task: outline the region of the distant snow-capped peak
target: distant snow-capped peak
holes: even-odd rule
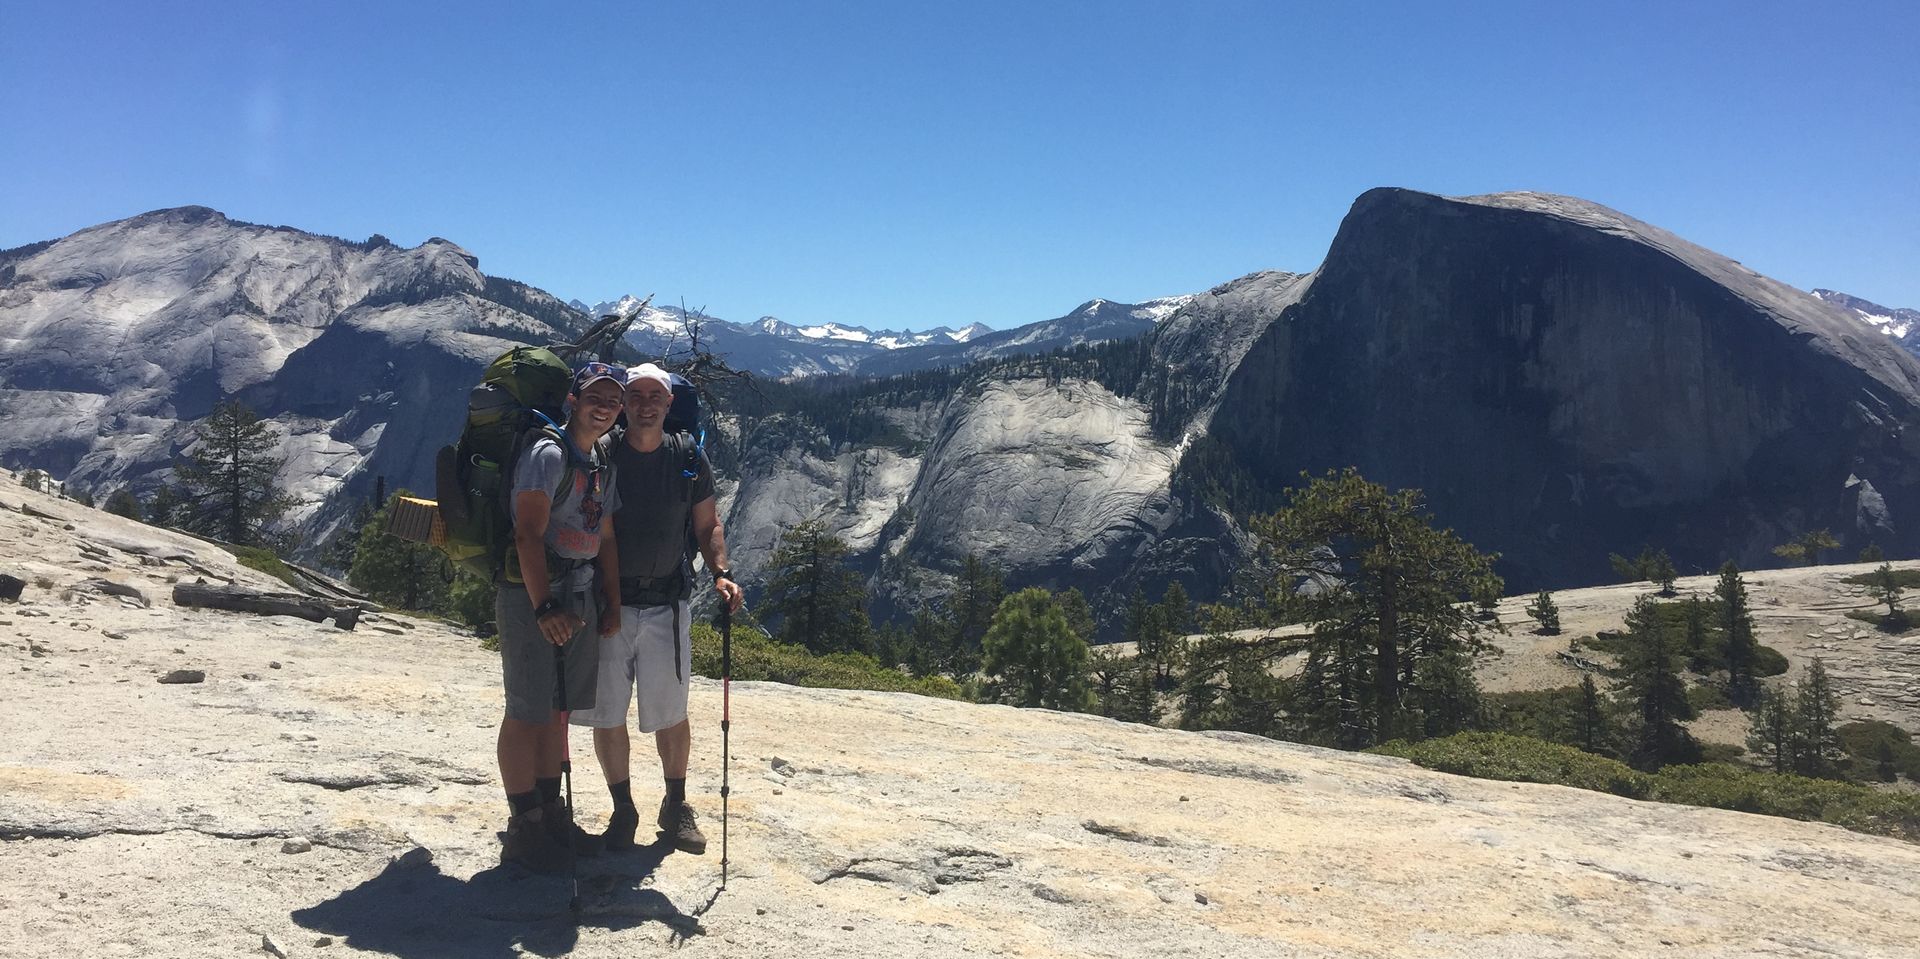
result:
[[[1894,338],[1904,340],[1910,332],[1920,325],[1920,310],[1905,308],[1890,308],[1841,292],[1823,289],[1816,289],[1811,292],[1815,297],[1853,314],[1860,319]]]

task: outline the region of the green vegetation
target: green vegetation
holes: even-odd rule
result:
[[[778,643],[756,628],[736,626],[733,631],[733,679],[747,681],[774,681],[803,687],[906,692],[955,700],[967,700],[965,691],[951,680],[940,676],[916,678],[881,665],[871,656],[846,651],[814,656],[802,646]],[[699,675],[718,678],[721,671],[721,636],[711,625],[699,621],[692,626],[693,669]]]
[[[242,546],[285,546],[266,531],[295,501],[276,485],[284,461],[277,455],[278,441],[272,426],[239,401],[222,402],[195,427],[196,437],[185,460],[176,466],[177,503],[168,510],[171,520],[185,530]]]
[[[241,565],[272,576],[298,589],[299,585],[292,572],[275,552],[265,547],[239,546],[227,547]]]
[[[1052,595],[1043,588],[1029,588],[1007,596],[996,611],[984,641],[983,667],[990,679],[988,694],[999,701],[1018,706],[1080,711],[1091,710],[1095,697],[1087,682],[1088,646],[1074,631]]]
[[[1802,562],[1809,566],[1818,565],[1820,552],[1837,548],[1841,545],[1828,530],[1824,528],[1807,532],[1787,543],[1774,547],[1772,553],[1786,559]]]
[[[129,487],[122,487],[110,496],[105,503],[105,509],[109,513],[138,521],[143,520],[143,511],[138,498]]]
[[[1481,553],[1452,533],[1435,527],[1418,490],[1389,491],[1350,469],[1307,480],[1307,486],[1290,491],[1287,508],[1253,520],[1254,530],[1272,551],[1284,584],[1309,576],[1336,587],[1292,597],[1299,619],[1314,626],[1309,655],[1289,711],[1313,742],[1352,748],[1399,738],[1444,735],[1467,727],[1478,713],[1478,690],[1471,673],[1470,655],[1482,646],[1487,626],[1463,607],[1492,578],[1494,556]]]
[[[859,576],[842,562],[849,550],[845,542],[829,532],[820,520],[809,520],[784,532],[769,564],[767,594],[760,608],[770,618],[778,617],[778,639],[785,644],[796,645],[816,653],[849,652],[870,653],[875,649],[865,605],[865,588]]]
[[[1417,743],[1391,742],[1370,751],[1403,757],[1429,769],[1489,779],[1566,785],[1640,799],[1735,810],[1838,825],[1856,831],[1920,842],[1920,797],[1876,791],[1869,787],[1793,775],[1743,770],[1728,764],[1673,765],[1652,774],[1638,772],[1615,760],[1591,755],[1571,747],[1503,733],[1467,733]]]
[[[1495,780],[1556,784],[1645,799],[1650,788],[1649,778],[1618,761],[1538,739],[1495,732],[1467,732],[1448,737],[1417,742],[1394,741],[1368,751],[1405,758],[1428,769]]]
[[[1670,596],[1674,594],[1674,583],[1678,573],[1665,549],[1656,551],[1646,546],[1637,557],[1630,560],[1619,554],[1609,554],[1610,565],[1623,582],[1649,581],[1658,585],[1660,596]]]
[[[1539,624],[1536,632],[1545,635],[1558,635],[1561,630],[1558,607],[1554,602],[1550,592],[1544,590],[1538,593],[1533,603],[1526,610],[1527,614]]]
[[[366,517],[364,524],[350,533],[355,546],[348,575],[349,584],[363,591],[378,602],[408,610],[442,612],[448,610],[450,586],[454,580],[454,571],[445,554],[436,547],[399,538],[386,532],[391,500]],[[395,492],[394,499],[410,494],[403,489]],[[491,600],[489,596],[487,618],[491,618]]]

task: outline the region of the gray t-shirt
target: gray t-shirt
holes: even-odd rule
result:
[[[571,473],[571,490],[562,491],[550,513],[545,539],[549,551],[563,558],[573,560],[591,559],[599,553],[604,519],[619,508],[620,496],[611,464],[594,471],[577,462]],[[520,492],[538,491],[553,497],[566,471],[568,453],[550,437],[543,437],[531,444],[522,454],[514,471],[514,495],[509,504],[510,518],[517,520],[517,502]],[[584,565],[575,570],[564,585],[576,588],[592,585],[593,567]]]
[[[621,506],[614,515],[613,527],[620,554],[621,577],[661,578],[673,575],[687,555],[687,524],[692,505],[714,496],[714,480],[711,466],[702,450],[694,453],[696,477],[684,477],[690,438],[683,434],[667,436],[657,449],[642,454],[623,441],[616,446],[613,457]]]

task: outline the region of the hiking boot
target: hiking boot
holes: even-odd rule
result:
[[[663,800],[657,822],[661,831],[671,839],[675,848],[693,854],[703,854],[706,848],[707,840],[698,828],[695,813],[690,803],[683,801],[677,804]]]
[[[574,856],[569,848],[553,839],[549,825],[538,809],[512,817],[509,822],[501,855],[501,863],[517,862],[529,870],[539,873],[557,873],[570,868]]]
[[[543,817],[548,829],[548,834],[555,843],[570,847],[574,854],[584,857],[596,857],[603,847],[601,837],[584,831],[575,822],[568,807],[557,801],[542,805]]]
[[[602,837],[604,848],[611,852],[623,852],[632,850],[636,846],[635,837],[638,821],[637,811],[633,806],[616,807],[610,818],[608,825]]]

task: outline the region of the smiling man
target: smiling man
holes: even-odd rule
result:
[[[562,434],[544,434],[530,443],[513,466],[510,510],[514,539],[494,606],[500,641],[506,707],[497,742],[498,761],[512,813],[501,858],[544,872],[564,870],[576,853],[592,853],[599,843],[576,827],[560,795],[566,728],[563,710],[590,708],[595,700],[600,638],[619,629],[618,553],[604,521],[620,506],[605,437],[622,410],[624,369],[595,361],[576,371],[571,396],[573,411]],[[555,702],[561,662],[565,673],[565,702]]]
[[[626,727],[627,703],[635,702],[637,729],[653,735],[663,770],[666,791],[655,823],[676,848],[698,855],[707,846],[685,792],[691,743],[687,701],[691,668],[689,602],[694,588],[690,545],[697,544],[721,599],[737,611],[744,595],[728,574],[725,539],[718,516],[711,465],[688,433],[665,433],[665,419],[673,399],[673,376],[656,365],[644,364],[630,369],[626,382],[626,432],[614,449],[621,508],[612,516],[619,561],[620,629],[602,643],[596,708],[572,714],[574,723],[594,727],[595,749],[616,805],[604,837],[609,850],[632,848],[639,817],[630,789],[630,740]]]

